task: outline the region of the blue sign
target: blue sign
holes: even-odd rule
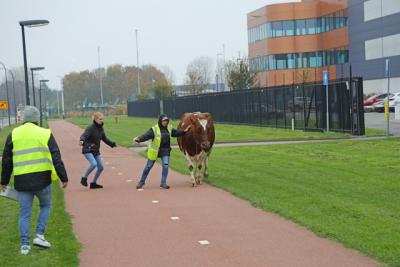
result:
[[[390,59],[386,59],[385,66],[385,76],[387,79],[390,75]]]
[[[328,86],[329,84],[329,72],[328,70],[324,70],[323,73],[323,85]]]

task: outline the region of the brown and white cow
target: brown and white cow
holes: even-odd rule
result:
[[[184,129],[191,125],[190,130],[183,136],[177,138],[180,149],[184,154],[188,162],[188,168],[189,168],[192,180],[192,186],[202,183],[203,177],[208,178],[208,161],[215,139],[215,131],[212,117],[210,113],[204,113],[196,112],[194,113],[184,113],[181,118],[181,122],[179,124],[179,128]],[[201,170],[204,163],[204,173],[202,177]],[[196,167],[196,172],[194,172],[194,167]]]

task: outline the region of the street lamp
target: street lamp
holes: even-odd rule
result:
[[[5,75],[6,89],[7,100],[8,104],[7,103],[8,115],[8,123],[9,127],[11,125],[10,112],[10,103],[8,86],[7,73],[7,69],[3,63],[1,61],[0,63],[3,67]]]
[[[34,79],[34,71],[38,71],[46,69],[43,67],[32,67],[34,68],[30,68],[32,77],[32,83],[33,99],[33,105],[36,106],[35,95]]]
[[[64,94],[63,79],[64,79],[63,76],[57,75],[58,78],[60,78],[61,84],[61,96],[62,112],[62,117],[64,120],[65,115],[64,108]]]
[[[138,94],[141,94],[140,83],[140,79],[139,62],[139,56],[138,39],[138,29],[135,29],[136,40],[137,58],[137,82],[138,90]]]
[[[41,94],[42,88],[42,83],[45,83],[50,81],[48,80],[40,80],[39,83],[40,81],[39,97],[40,113],[40,125],[42,128],[42,116],[43,118],[42,113],[42,99],[41,95],[43,94]]]
[[[12,77],[13,81],[13,97],[14,107],[14,111],[15,123],[17,123],[17,106],[15,92],[15,77],[14,73],[10,70],[8,70],[10,73]]]
[[[30,105],[29,92],[28,76],[27,63],[26,51],[25,36],[25,31],[24,27],[38,27],[47,25],[50,22],[47,20],[30,20],[26,21],[20,21],[19,23],[21,27],[22,33],[23,48],[24,66],[25,81],[26,101],[26,105]]]

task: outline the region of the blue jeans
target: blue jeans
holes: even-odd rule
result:
[[[37,221],[36,234],[44,235],[50,213],[51,207],[51,184],[41,190],[30,192],[25,192],[19,191],[18,195],[20,207],[19,228],[21,237],[22,245],[29,245],[30,233],[30,222],[32,211],[33,199],[35,195],[39,200],[40,210],[39,215]]]
[[[104,169],[104,166],[100,154],[95,157],[92,153],[86,153],[84,155],[89,162],[90,164],[83,177],[83,178],[87,178],[93,170],[97,167],[93,180],[93,184],[97,182],[97,180]]]
[[[162,158],[161,156],[162,166],[162,170],[161,185],[165,185],[166,183],[167,178],[168,174],[169,156],[163,156]],[[155,161],[148,159],[148,160],[142,174],[142,176],[140,180],[140,183],[144,184],[149,173],[153,166],[155,162]]]

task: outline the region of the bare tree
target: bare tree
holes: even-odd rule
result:
[[[193,95],[194,94],[199,94],[208,88],[211,80],[213,63],[211,58],[205,57],[199,57],[191,62],[187,67],[186,74],[186,84]]]
[[[175,75],[173,71],[169,66],[165,65],[160,67],[160,70],[164,75],[166,79],[171,85],[175,84],[176,79]]]

